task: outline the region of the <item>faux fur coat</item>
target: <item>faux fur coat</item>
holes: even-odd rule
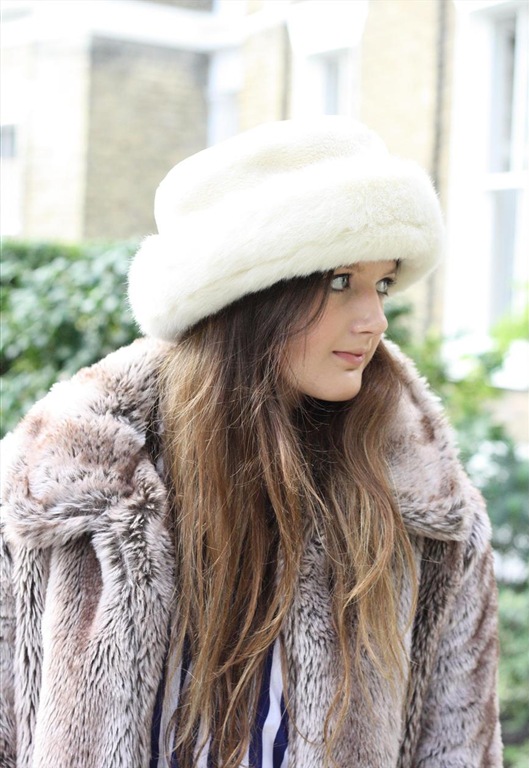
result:
[[[167,348],[165,344],[141,339],[57,386],[30,412],[4,445],[2,617],[2,707],[0,763],[6,768],[145,768],[149,765],[151,717],[162,668],[175,581],[172,548],[164,523],[166,490],[155,467],[152,426],[157,398],[156,371]],[[374,702],[370,711],[360,685],[354,686],[347,719],[333,755],[341,768],[489,768],[502,765],[495,682],[498,656],[495,589],[487,519],[482,500],[461,469],[441,409],[408,362],[408,374],[388,453],[402,514],[416,553],[420,586],[415,622],[407,637],[411,658],[409,678],[393,693],[366,660],[364,672]],[[322,768],[323,719],[339,677],[322,543],[312,539],[305,552],[294,603],[284,630],[289,694],[296,726],[290,729],[289,768]],[[402,593],[403,616],[410,600],[410,585]]]

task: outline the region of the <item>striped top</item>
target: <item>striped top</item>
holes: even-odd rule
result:
[[[258,704],[256,720],[252,730],[249,748],[239,768],[287,768],[288,758],[288,718],[284,700],[281,655],[278,641],[268,651]],[[185,653],[180,667],[169,682],[166,677],[166,664],[158,690],[152,724],[151,739],[151,755],[150,768],[179,768],[175,755],[166,755],[164,744],[164,736],[170,719],[177,706],[178,699],[190,672],[189,654]],[[213,768],[207,744],[198,756],[197,768]]]

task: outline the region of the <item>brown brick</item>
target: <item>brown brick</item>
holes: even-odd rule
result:
[[[89,111],[90,117],[87,166],[85,222],[83,235],[88,238],[126,238],[153,232],[155,226],[152,213],[154,192],[157,185],[174,163],[203,148],[206,143],[206,113],[205,90],[207,75],[207,60],[204,55],[136,43],[97,38],[93,41],[91,53],[91,87]]]
[[[244,81],[240,99],[240,128],[245,129],[264,122],[288,118],[290,59],[290,50],[286,26],[278,26],[250,36],[243,47],[244,73]]]

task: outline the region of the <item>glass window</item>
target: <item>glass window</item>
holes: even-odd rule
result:
[[[489,321],[491,325],[507,314],[516,310],[527,269],[521,266],[522,252],[526,247],[522,207],[524,191],[527,187],[527,162],[529,142],[527,127],[529,91],[527,69],[528,47],[527,20],[527,9],[520,9],[507,16],[496,18],[493,23],[492,36],[489,167],[485,177],[485,186],[491,199],[491,260]]]
[[[16,150],[16,127],[13,125],[2,125],[0,129],[0,135],[1,155],[2,159],[15,158],[17,153]]]

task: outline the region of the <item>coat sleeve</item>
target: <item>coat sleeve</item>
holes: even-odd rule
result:
[[[463,577],[441,636],[428,690],[424,701],[421,722],[421,734],[413,763],[414,768],[498,768],[502,766],[502,749],[499,722],[497,691],[497,672],[499,653],[497,618],[497,591],[494,577],[492,554],[486,530],[488,523],[478,521],[473,530],[466,548]]]
[[[12,566],[10,555],[0,531],[0,765],[4,768],[14,768],[16,764],[16,735],[14,707],[14,655],[15,633],[14,600],[12,588],[11,572]]]

